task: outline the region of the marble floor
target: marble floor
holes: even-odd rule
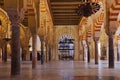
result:
[[[120,62],[115,62],[115,68],[113,69],[109,69],[108,66],[108,61],[99,61],[99,65],[95,65],[94,62],[95,61],[92,61],[89,63],[81,61],[55,61],[47,63],[46,63],[43,65],[39,64],[41,63],[39,61],[36,69],[32,69],[32,66],[30,61],[25,61],[21,62],[21,74],[16,76],[11,76],[10,73],[10,61],[6,62],[8,63],[4,63],[0,62],[0,80],[120,80]]]

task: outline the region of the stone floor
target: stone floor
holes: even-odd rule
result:
[[[79,61],[59,61],[46,63],[43,65],[40,64],[40,62],[38,62],[38,65],[36,69],[32,70],[32,66],[30,61],[27,61],[21,62],[21,75],[15,76],[11,76],[10,73],[10,63],[9,61],[6,63],[2,63],[1,61],[0,66],[0,80],[120,80],[120,62],[115,62],[115,67],[114,69],[110,69],[108,68],[108,64],[107,62],[109,61],[101,61],[100,60],[99,65],[95,65],[94,62],[95,61],[92,61],[88,64],[87,62]]]

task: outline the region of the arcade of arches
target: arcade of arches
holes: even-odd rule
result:
[[[84,65],[83,62],[88,63],[94,66],[101,65],[100,61],[105,61],[109,72],[109,68],[115,69],[119,64],[115,63],[120,61],[120,6],[120,0],[87,0],[88,1],[95,2],[99,4],[100,6],[100,10],[94,14],[88,17],[85,17],[77,15],[75,10],[77,10],[78,5],[82,4],[85,0],[69,0],[71,1],[65,0],[0,0],[0,63],[0,74],[1,76],[2,67],[4,64],[6,66],[10,64],[12,66],[9,66],[10,70],[8,73],[10,72],[11,75],[21,75],[21,69],[22,69],[21,65],[26,65],[31,64],[32,66],[32,70],[36,69],[39,65],[40,66],[44,69],[45,65],[49,64],[53,62],[57,63],[62,62],[67,64],[70,62],[71,62],[77,65],[79,64]],[[82,64],[80,63],[76,64],[76,62],[82,62]],[[70,79],[64,79],[67,80],[72,80]],[[22,64],[25,62],[27,64]],[[109,79],[104,79],[107,80],[111,80]],[[73,64],[70,63],[72,66]],[[35,79],[38,80],[40,79]],[[89,79],[84,79],[87,80]]]

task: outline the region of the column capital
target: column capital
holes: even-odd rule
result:
[[[99,37],[94,37],[94,39],[93,37],[94,41],[98,41],[99,39]]]
[[[21,22],[20,21],[19,10],[17,8],[13,8],[9,7],[11,8],[6,8],[6,10],[8,14],[10,20],[12,24],[16,24]]]

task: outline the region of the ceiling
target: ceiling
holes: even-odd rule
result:
[[[83,0],[50,0],[50,6],[53,19],[54,23],[54,25],[78,25],[82,16],[79,16],[76,11],[77,11],[78,6],[83,2],[81,1],[85,1]]]

